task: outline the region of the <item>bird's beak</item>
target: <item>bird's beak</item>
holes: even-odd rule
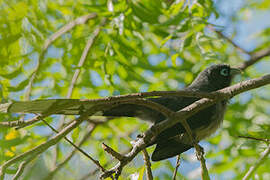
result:
[[[242,72],[240,69],[236,68],[231,68],[230,71],[230,75],[233,76],[238,75],[236,74],[241,74]]]

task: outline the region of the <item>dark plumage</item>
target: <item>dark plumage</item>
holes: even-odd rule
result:
[[[156,148],[152,155],[152,161],[158,161],[172,157],[186,151],[192,147],[192,145],[181,123],[178,123],[172,127],[167,129],[157,136],[153,142],[149,145],[157,144]],[[218,65],[213,65],[207,68],[199,74],[196,78],[185,90],[199,91],[204,92],[212,92],[229,86],[234,75],[240,72],[240,70],[232,68],[228,65],[220,64]],[[220,125],[221,125],[226,107],[226,101],[221,101],[195,114],[186,120],[195,135],[197,140],[203,139],[215,132]],[[152,122],[155,124],[166,119],[161,113],[139,105],[129,104],[125,104],[113,108],[105,112],[104,111],[104,116],[119,116],[138,117],[143,120],[147,120]],[[174,111],[177,111],[189,105],[198,100],[198,98],[183,97],[175,96],[166,96],[168,97],[152,98],[148,99],[160,104]]]
[[[48,99],[46,100],[40,100],[0,104],[0,112],[25,113],[45,114],[49,112],[53,114],[57,114],[76,115],[89,110],[96,105],[94,101],[90,101],[77,99]],[[157,161],[172,157],[186,151],[192,147],[192,145],[181,123],[179,123],[167,129],[159,134],[148,146],[155,144],[157,144],[156,148],[152,155],[152,160]],[[235,74],[240,73],[240,70],[232,68],[228,65],[220,64],[218,65],[213,65],[207,68],[199,74],[193,82],[185,89],[194,91],[209,92],[215,91],[226,87],[230,85],[232,78]],[[196,136],[196,140],[200,140],[210,135],[215,132],[222,122],[226,106],[226,101],[221,101],[195,114],[186,120],[187,121],[191,129]],[[138,117],[143,120],[151,121],[155,124],[165,120],[165,118],[161,113],[146,107],[140,105],[130,104],[125,104],[114,107],[110,109],[103,112],[103,116],[117,116]],[[166,97],[150,98],[148,99],[152,101],[160,104],[174,111],[177,111],[189,105],[198,100],[198,98],[171,96]]]

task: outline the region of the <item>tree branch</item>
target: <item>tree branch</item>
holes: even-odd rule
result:
[[[243,64],[238,67],[239,69],[244,70],[248,67],[256,63],[263,58],[267,56],[270,56],[270,48],[265,48],[267,49],[263,49],[259,51],[255,51],[250,53],[251,56],[249,60],[244,62]]]
[[[266,56],[270,56],[270,48],[266,48],[258,51],[254,51],[250,52],[244,49],[235,43],[233,40],[226,36],[220,31],[216,30],[213,26],[209,26],[209,28],[213,31],[219,35],[217,36],[219,36],[227,41],[231,44],[238,50],[241,52],[250,56],[249,60],[246,61],[241,64],[238,68],[242,70],[244,70],[250,66],[256,63]]]
[[[181,123],[185,129],[185,130],[187,133],[194,147],[195,147],[197,159],[200,161],[201,167],[201,176],[203,180],[210,180],[209,174],[205,163],[204,155],[204,151],[202,147],[198,145],[198,143],[193,134],[192,133],[192,129],[191,131],[190,127],[187,122],[186,119],[183,119],[181,122]]]
[[[152,170],[151,169],[151,165],[150,158],[146,149],[143,149],[142,151],[143,153],[144,163],[146,167],[146,174],[147,180],[153,180]]]
[[[24,169],[28,162],[27,161],[23,161],[19,166],[19,167],[15,175],[13,176],[12,180],[16,180],[20,177],[24,170]]]
[[[172,179],[175,180],[176,180],[177,172],[180,165],[180,161],[181,155],[178,155],[177,157],[175,170],[174,171]]]
[[[262,154],[258,161],[252,166],[250,168],[243,178],[242,180],[246,180],[250,179],[250,178],[252,175],[261,164],[263,164],[263,163],[267,158],[270,153],[270,144],[268,147]]]
[[[242,135],[237,137],[241,138],[252,139],[253,140],[262,141],[266,143],[270,143],[270,139],[259,138],[250,136],[244,136]]]
[[[0,168],[0,179],[3,180],[4,178],[5,173],[5,169],[9,167],[9,166],[30,156],[36,156],[48,149],[50,147],[54,145],[64,137],[71,131],[79,125],[83,120],[87,119],[90,114],[94,112],[88,112],[86,113],[85,113],[75,120],[70,124],[53,137],[49,140],[30,150],[12,158],[4,163]]]
[[[77,25],[81,24],[85,24],[88,20],[93,19],[97,17],[97,14],[95,13],[92,13],[85,15],[78,18],[72,21],[65,25],[52,35],[46,40],[43,46],[41,53],[40,53],[37,65],[32,75],[28,84],[27,91],[25,97],[25,99],[29,99],[32,87],[33,84],[37,74],[40,69],[40,66],[43,60],[48,48],[54,41],[67,32]]]
[[[83,66],[93,45],[95,42],[100,32],[102,25],[103,27],[107,19],[103,19],[103,20],[99,26],[95,30],[91,36],[89,38],[84,49],[76,69],[73,75],[70,86],[69,87],[68,92],[66,96],[66,98],[71,98],[72,96],[73,91],[76,83],[80,74],[81,70],[81,69]],[[63,114],[60,118],[59,129],[62,129],[64,125],[65,120],[65,116]],[[54,149],[55,158],[54,161],[56,164],[57,158],[57,154],[58,145],[56,145],[56,147]]]
[[[221,31],[217,30],[212,26],[209,26],[211,30],[218,34],[218,36],[219,36],[227,41],[231,44],[238,50],[243,53],[246,54],[250,55],[250,52],[249,52],[242,48],[238,45],[232,40],[228,37],[224,35]]]
[[[44,180],[48,180],[53,179],[53,176],[68,162],[75,154],[77,150],[78,149],[74,147],[72,151],[66,156],[66,158],[53,169],[50,172],[44,179]],[[88,140],[92,133],[96,127],[96,125],[91,123],[90,128],[86,128],[89,130],[87,132],[78,144],[78,147],[81,147],[86,140]]]

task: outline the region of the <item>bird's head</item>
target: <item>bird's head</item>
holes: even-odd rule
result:
[[[237,74],[241,73],[241,70],[236,68],[233,68],[228,65],[224,64],[216,64],[218,65],[213,65],[207,68],[199,74],[189,87],[189,88],[193,88],[191,89],[196,90],[208,92],[214,91],[227,87],[231,84],[232,78]]]

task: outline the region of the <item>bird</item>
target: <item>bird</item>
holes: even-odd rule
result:
[[[192,143],[189,138],[189,137],[181,123],[178,123],[160,133],[147,147],[156,144],[156,147],[151,157],[152,161],[158,161],[170,158],[180,154],[188,150],[193,147]],[[233,68],[226,64],[216,64],[207,68],[198,74],[198,75],[191,84],[183,89],[188,91],[205,92],[212,92],[227,87],[231,84],[233,77],[237,74],[241,73],[241,69]],[[187,119],[187,121],[197,141],[199,141],[211,135],[219,128],[222,123],[226,109],[227,101],[223,100],[215,104],[196,113]],[[113,108],[104,112],[103,116],[119,116],[136,117],[156,124],[167,119],[165,116],[159,112],[154,111],[150,108],[133,104],[125,104]],[[191,97],[169,96],[162,96],[164,97],[152,98],[147,99],[164,106],[175,112],[182,109],[200,99],[200,98]]]
[[[94,105],[89,101],[83,101],[71,99],[48,99],[46,100],[39,100],[8,103],[0,105],[0,112],[23,113],[30,113],[41,114],[53,108],[54,110],[54,114],[79,115],[82,109],[86,110],[91,108]],[[158,161],[170,158],[180,154],[192,148],[193,144],[190,140],[188,135],[181,123],[178,123],[163,131],[154,138],[147,146],[157,145],[151,157],[151,161]],[[224,88],[230,86],[231,83],[234,76],[241,73],[241,69],[234,68],[227,64],[215,64],[208,67],[198,74],[191,84],[183,89],[187,91],[206,92],[213,92]],[[227,104],[227,100],[222,100],[194,114],[186,120],[193,134],[196,141],[201,141],[215,132],[222,124]],[[99,115],[110,117],[136,117],[142,120],[150,122],[154,125],[167,119],[162,113],[142,105],[125,103],[102,110],[99,109]],[[152,98],[147,98],[147,100],[160,104],[173,111],[178,111],[195,102],[201,98],[193,97],[184,97],[172,95]],[[55,103],[62,104],[73,104],[65,108],[59,109],[54,109]]]

